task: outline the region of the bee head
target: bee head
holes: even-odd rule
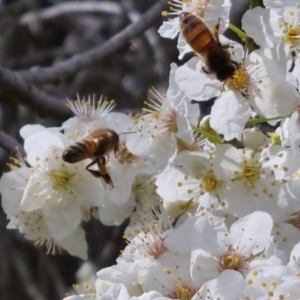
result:
[[[78,151],[77,151],[71,147],[68,148],[63,152],[62,157],[63,161],[70,163],[75,163],[81,160],[81,158],[78,154]]]
[[[232,64],[227,64],[227,65],[216,73],[216,75],[217,79],[221,81],[225,81],[231,77],[232,77],[235,72],[237,68],[236,65]]]

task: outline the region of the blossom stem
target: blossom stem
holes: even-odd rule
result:
[[[244,31],[243,31],[231,23],[229,23],[229,28],[239,36],[242,40],[246,40],[247,38],[247,36]]]
[[[221,138],[218,136],[212,134],[208,132],[201,128],[191,125],[193,130],[198,133],[199,133],[204,136],[211,142],[215,144],[221,144],[222,142]]]
[[[247,122],[246,125],[247,126],[255,124],[262,123],[270,121],[279,120],[281,120],[285,117],[279,116],[270,118],[266,118],[262,116],[257,117],[259,118],[252,119]]]

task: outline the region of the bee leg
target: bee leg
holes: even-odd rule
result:
[[[94,177],[99,178],[103,178],[103,179],[110,187],[110,191],[114,186],[112,180],[110,176],[107,172],[106,167],[106,161],[105,157],[101,157],[103,158],[98,158],[91,162],[86,168],[86,170],[90,172]],[[96,163],[97,163],[98,169],[99,170],[92,170],[88,168],[90,167]]]
[[[219,17],[218,22],[215,26],[213,32],[213,34],[214,38],[219,45],[221,45],[220,41],[219,40],[219,30],[221,18],[220,19]]]
[[[119,146],[115,147],[114,152],[115,157],[117,160],[117,155],[118,147]]]
[[[89,167],[93,166],[94,164],[98,163],[99,159],[98,158],[94,160],[92,162],[86,166],[86,170],[90,172],[93,176],[97,178],[101,177],[100,174],[100,172],[96,170],[89,169]]]
[[[88,168],[90,167],[97,163],[98,159],[98,158],[94,160],[92,162],[86,166],[86,170],[91,171],[93,171]]]
[[[202,69],[203,72],[207,74],[210,74],[208,70],[203,66]]]
[[[106,167],[106,161],[104,157],[103,158],[98,160],[97,163],[99,171],[99,177],[100,177],[110,186],[110,190],[114,187],[113,182],[110,176],[107,172]]]
[[[295,62],[296,52],[294,51],[291,52],[292,59],[292,63],[290,69],[289,68],[288,72],[292,72],[294,70],[295,66]]]

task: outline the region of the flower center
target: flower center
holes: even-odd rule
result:
[[[284,36],[283,38],[285,42],[289,43],[291,48],[293,49],[298,48],[298,46],[300,39],[300,28],[298,24],[295,28],[290,27],[290,24],[287,24],[288,29],[284,32]]]
[[[223,185],[218,181],[211,170],[210,170],[206,176],[203,180],[202,187],[206,192],[212,193],[216,193],[218,190],[219,186]]]
[[[246,91],[249,84],[250,78],[250,77],[246,68],[245,67],[241,67],[236,70],[231,78],[226,81],[226,85],[229,89],[233,89],[238,90],[244,92]]]
[[[143,199],[145,199],[145,197],[150,201],[151,196],[152,197],[156,198],[156,187],[154,183],[154,180],[150,175],[146,174],[140,174],[136,177],[135,181],[132,186],[132,191],[134,194],[136,203],[137,203]]]
[[[297,12],[295,13],[294,7],[288,14],[286,19],[285,22],[281,23],[281,25],[283,28],[283,41],[288,44],[290,45],[290,50],[294,50],[298,48],[300,39],[300,29],[298,17],[298,13]],[[298,3],[295,7],[298,11],[299,9],[299,4]]]
[[[227,269],[237,270],[239,266],[240,262],[240,258],[237,254],[233,253],[228,256],[224,257],[222,260],[222,265]]]
[[[184,286],[181,282],[180,282],[175,285],[175,291],[168,295],[171,299],[189,300],[195,295],[196,291],[193,290]],[[172,272],[166,269],[164,269],[165,273],[170,274],[168,273]]]
[[[236,171],[234,176],[233,181],[238,180],[242,180],[244,184],[251,188],[254,188],[254,183],[260,179],[262,166],[258,161],[254,160],[244,160],[242,163],[242,168],[240,171]]]
[[[138,157],[134,155],[130,152],[128,150],[125,145],[126,144],[120,144],[118,150],[117,155],[117,159],[119,162],[119,163],[128,165],[133,163],[137,158]]]
[[[76,176],[76,174],[70,172],[64,164],[63,164],[61,169],[59,170],[52,170],[49,175],[53,183],[53,185],[54,191],[63,190],[67,192],[68,194],[76,196],[75,195],[75,193],[73,189],[72,185]]]
[[[189,289],[180,284],[177,284],[176,287],[178,295],[178,298],[182,300],[190,300],[192,297],[191,293]]]

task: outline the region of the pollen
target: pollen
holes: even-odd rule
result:
[[[235,253],[233,253],[229,255],[224,257],[221,262],[222,262],[222,264],[225,269],[229,269],[236,270],[240,267],[241,261],[240,256]]]
[[[234,74],[231,78],[227,80],[226,85],[227,88],[242,91],[240,92],[246,93],[250,81],[250,77],[248,72],[246,68],[245,67],[241,67],[236,70]]]
[[[138,157],[134,155],[130,152],[128,150],[125,144],[120,144],[117,153],[117,159],[119,162],[120,163],[126,165],[132,165],[138,158]]]
[[[177,285],[176,283],[176,299],[187,300],[191,299],[193,297],[194,293],[189,289],[182,285],[183,284],[178,283]]]
[[[296,20],[297,16],[296,17],[294,13],[292,10],[289,14],[289,19],[288,21],[284,23],[283,30],[283,41],[288,44],[290,45],[290,49],[293,50],[297,49],[299,47],[300,37],[300,29],[299,22]]]
[[[262,165],[258,161],[254,159],[249,159],[251,160],[245,160],[242,162],[242,166],[241,170],[237,173],[236,173],[234,179],[233,177],[233,181],[240,180],[247,186],[250,188],[254,188],[255,187],[255,183],[261,178],[262,169]]]
[[[53,193],[55,193],[58,191],[64,190],[65,191],[69,194],[75,196],[75,193],[72,186],[77,175],[69,171],[67,167],[63,164],[60,170],[52,170],[49,174],[51,181],[52,179],[53,185]]]
[[[207,192],[212,193],[217,193],[219,188],[221,185],[221,184],[216,178],[212,171],[210,170],[206,176],[203,180],[202,184],[202,188]]]

